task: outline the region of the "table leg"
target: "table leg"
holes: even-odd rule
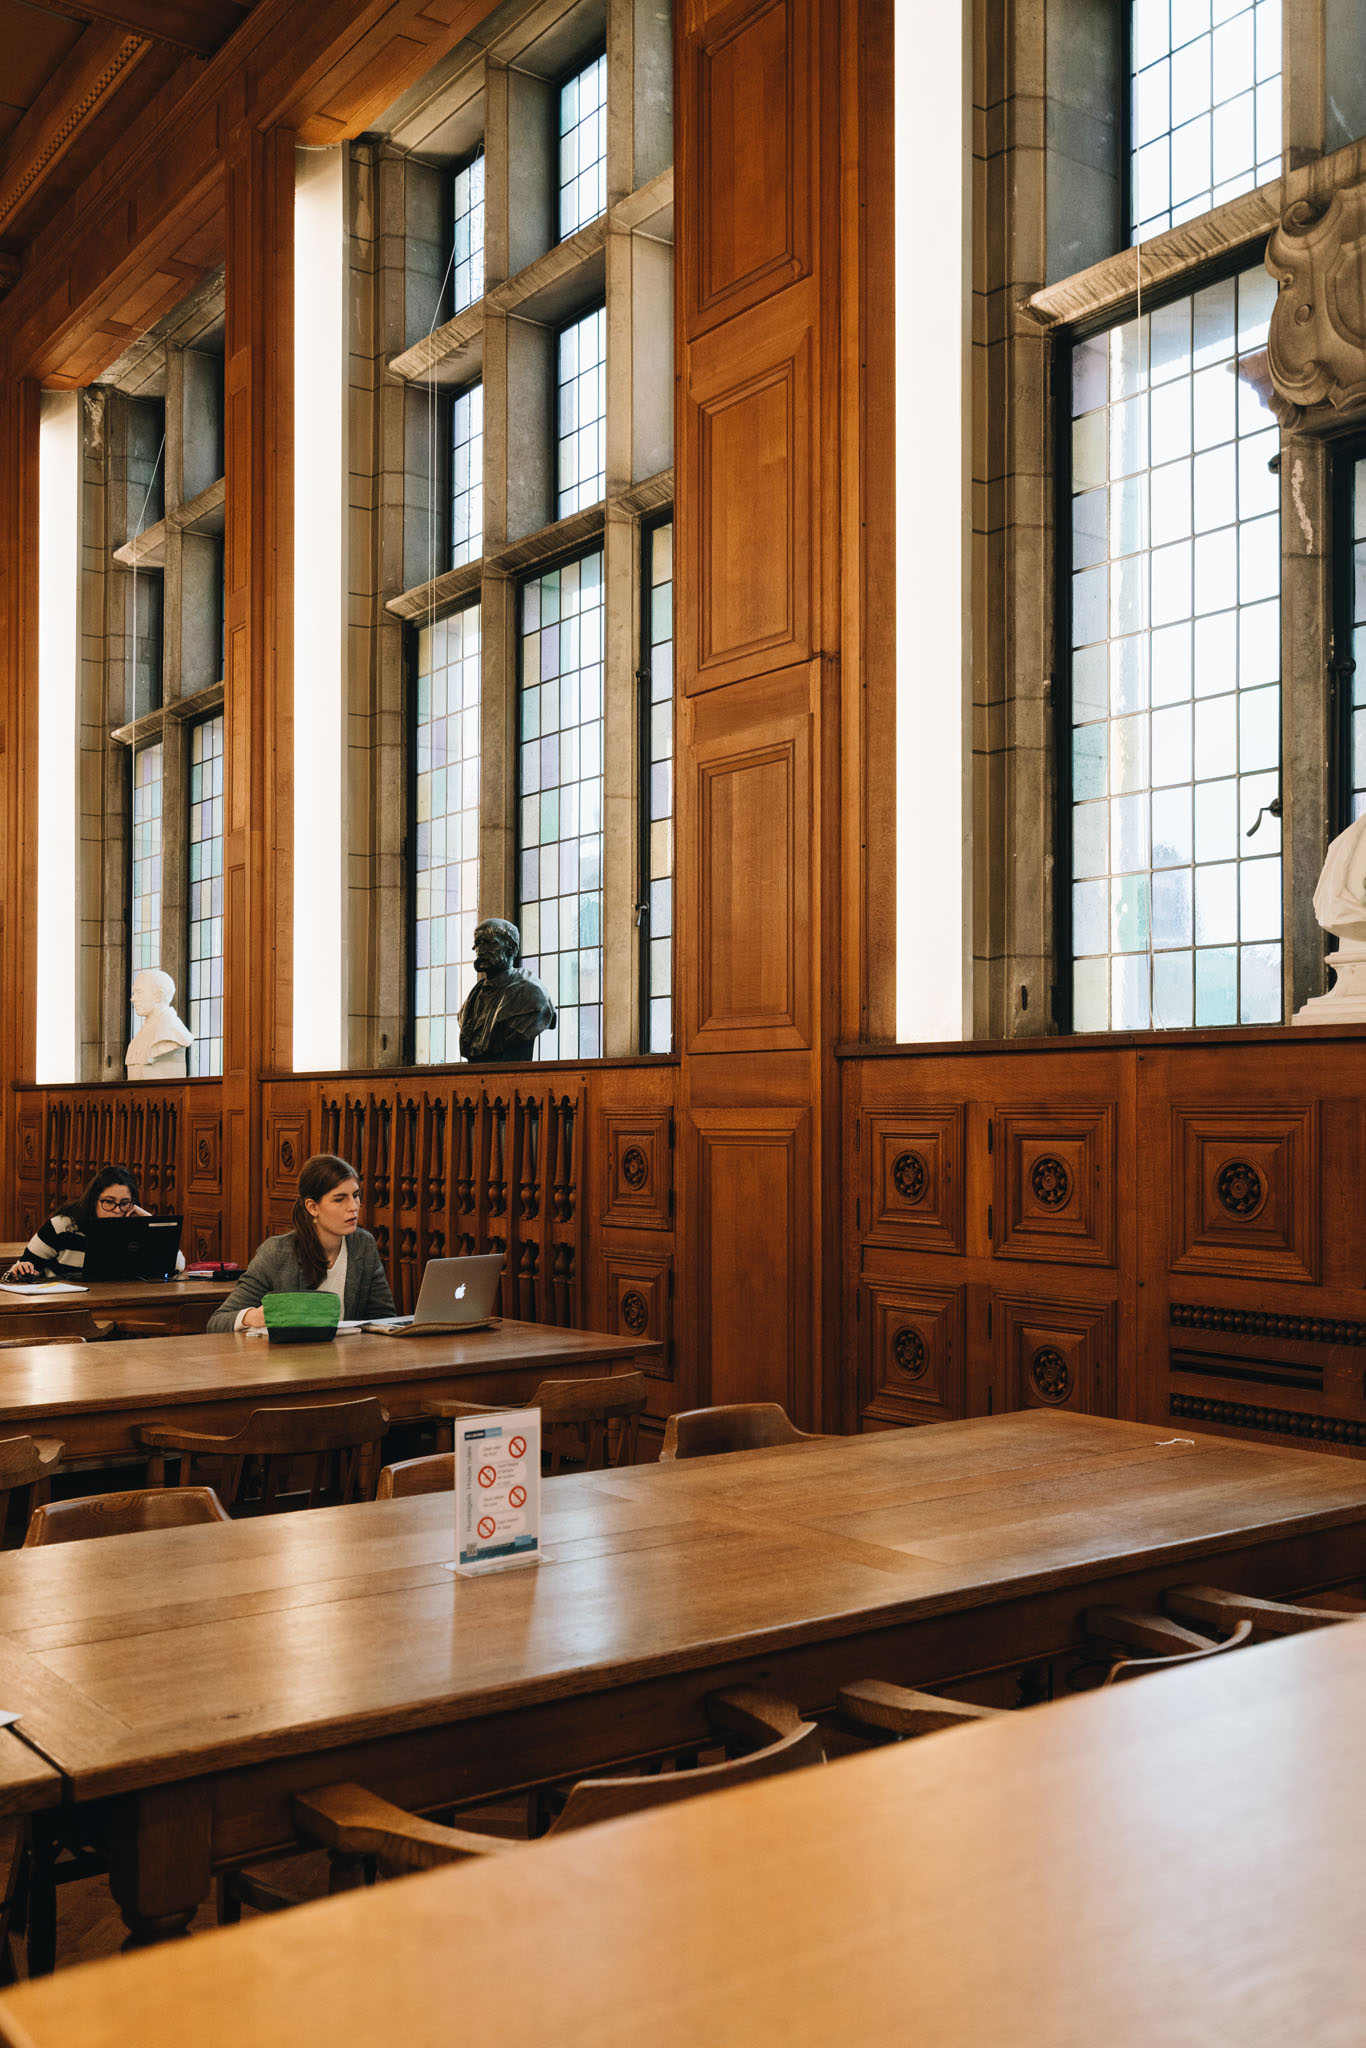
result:
[[[110,1829],[110,1885],[129,1931],[125,1951],[184,1936],[211,1884],[211,1788],[206,1782],[152,1788],[119,1802]]]

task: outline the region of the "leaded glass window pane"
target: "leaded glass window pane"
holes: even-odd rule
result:
[[[1264,346],[1275,286],[1260,267],[1154,310],[1073,348],[1071,637],[1073,1022],[1078,1030],[1279,1022],[1282,1015],[1280,821],[1267,815],[1251,840],[1247,828],[1278,792],[1280,751],[1279,479],[1267,467],[1278,451],[1277,429],[1267,406]]]
[[[483,384],[478,382],[455,394],[452,412],[452,568],[477,560],[482,553],[483,527]]]
[[[1281,175],[1281,0],[1132,0],[1131,155],[1131,236],[1135,243],[1194,217]]]
[[[223,1067],[223,938],[224,716],[221,712],[196,724],[192,729],[189,805],[189,1027],[193,1034],[189,1065],[191,1075],[220,1075]]]
[[[485,161],[482,148],[471,160],[456,171],[453,182],[453,241],[452,264],[453,310],[456,314],[483,297],[484,286]]]
[[[523,964],[545,984],[558,1008],[558,1028],[539,1037],[536,1053],[544,1059],[597,1058],[602,1050],[603,557],[599,551],[528,582],[521,589],[519,711],[519,909]]]
[[[559,97],[559,150],[558,195],[559,234],[561,241],[604,213],[606,206],[606,118],[607,68],[605,53],[594,59],[561,86]]]
[[[647,594],[646,616],[648,652],[644,678],[647,700],[643,707],[645,774],[642,798],[646,911],[642,926],[646,954],[642,965],[647,1007],[646,1050],[663,1054],[672,1050],[674,728],[673,637],[673,525],[660,525],[644,535]]]
[[[132,850],[130,900],[130,975],[146,968],[159,968],[161,956],[163,745],[159,742],[137,749],[132,760]]]
[[[445,1063],[459,1058],[458,1011],[474,983],[473,934],[478,919],[479,883],[481,671],[481,608],[477,603],[419,632],[414,741],[416,771],[414,983],[415,1058],[418,1063]]]
[[[600,501],[605,492],[606,332],[605,307],[599,307],[564,327],[559,334],[557,412],[557,519]]]

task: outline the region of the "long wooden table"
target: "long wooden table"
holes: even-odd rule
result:
[[[7,1328],[21,1323],[27,1328],[37,1316],[56,1330],[65,1327],[76,1331],[87,1316],[102,1324],[131,1320],[141,1325],[153,1323],[169,1332],[202,1332],[210,1316],[231,1290],[231,1282],[184,1278],[166,1281],[88,1282],[79,1293],[43,1288],[32,1293],[18,1294],[0,1290],[0,1341],[6,1338]]]
[[[766,1682],[811,1709],[830,1703],[843,1680],[862,1674],[927,1684],[1014,1666],[1077,1646],[1081,1611],[1099,1600],[1151,1605],[1166,1586],[1201,1578],[1278,1594],[1351,1583],[1366,1570],[1366,1465],[1059,1412],[1033,1412],[714,1459],[560,1478],[543,1492],[548,1560],[538,1569],[479,1579],[452,1578],[452,1502],[443,1495],[62,1546],[0,1556],[0,1660],[25,1739],[52,1762],[109,1839],[115,1894],[138,1940],[184,1928],[215,1871],[291,1845],[290,1794],[300,1786],[353,1776],[409,1805],[455,1804],[703,1738],[705,1692],[723,1683]]]
[[[229,1432],[265,1401],[377,1397],[396,1420],[423,1413],[435,1399],[446,1397],[509,1403],[521,1400],[545,1377],[588,1376],[625,1369],[657,1357],[661,1346],[627,1337],[506,1320],[487,1329],[457,1335],[408,1338],[356,1333],[318,1344],[278,1345],[240,1332],[132,1341],[121,1345],[47,1344],[0,1350],[0,1434],[38,1432],[61,1437],[67,1457],[119,1454],[134,1450],[133,1426],[155,1422]]]
[[[917,2048],[1154,2048],[1288,2048],[1346,2048],[1362,2039],[1362,1958],[1366,1935],[1366,1627],[1350,1625],[1221,1660],[538,1844],[514,1856],[404,1881],[133,1958],[76,1969],[0,1997],[0,2039],[10,2048],[294,2047],[318,2039],[335,2048],[444,2048],[484,2010],[502,2048],[627,2048],[825,2048],[836,2041],[905,2042]]]

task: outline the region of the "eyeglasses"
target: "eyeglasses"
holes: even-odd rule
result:
[[[97,1213],[111,1215],[123,1215],[131,1213],[136,1205],[131,1198],[102,1195],[97,1198]]]

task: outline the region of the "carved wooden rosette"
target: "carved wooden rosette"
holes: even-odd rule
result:
[[[1334,191],[1326,203],[1302,198],[1288,208],[1268,244],[1266,266],[1281,288],[1271,318],[1267,354],[1273,412],[1288,431],[1335,426],[1366,409],[1366,180]]]

